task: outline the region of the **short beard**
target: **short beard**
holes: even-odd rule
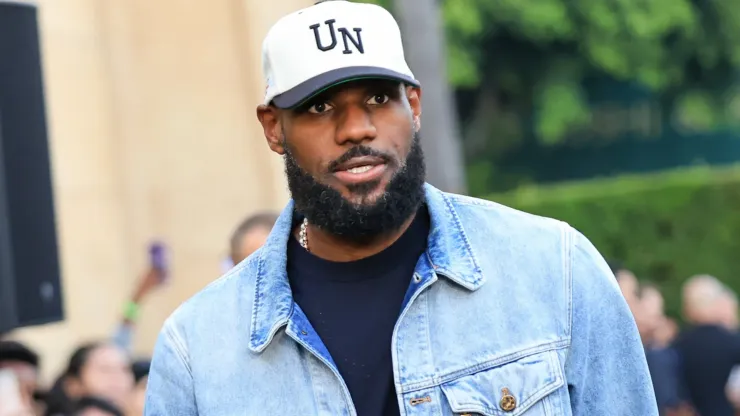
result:
[[[344,198],[340,192],[329,186],[318,182],[314,177],[299,166],[284,138],[286,152],[284,157],[286,174],[289,188],[297,212],[305,216],[312,225],[348,241],[363,242],[377,236],[400,229],[406,221],[413,216],[424,201],[425,161],[418,134],[414,134],[409,154],[399,170],[392,177],[382,195],[372,202],[353,203]],[[390,159],[366,146],[356,146],[348,151],[340,160],[362,155],[383,157],[391,168]],[[350,192],[359,195],[367,194],[377,187],[378,181],[351,187]]]

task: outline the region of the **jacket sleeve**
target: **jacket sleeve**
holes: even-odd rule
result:
[[[165,323],[160,333],[155,347],[148,378],[144,416],[193,415],[198,414],[194,393],[193,379],[186,345],[174,321],[170,318]]]
[[[570,278],[572,298],[571,315],[571,344],[565,367],[570,397],[573,416],[601,415],[640,416],[658,416],[658,410],[644,351],[634,319],[620,291],[613,273],[595,247],[580,233],[569,227],[566,245],[571,250],[565,256],[571,260],[565,262]]]

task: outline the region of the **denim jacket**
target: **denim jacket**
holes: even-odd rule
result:
[[[425,193],[431,221],[427,252],[419,259],[391,340],[393,372],[401,415],[506,415],[545,416],[575,415],[590,416],[615,415],[653,416],[658,414],[646,360],[636,326],[608,266],[589,240],[565,223],[524,213],[492,202],[445,193],[426,184]],[[293,301],[286,273],[286,245],[291,234],[293,207],[292,201],[284,210],[264,247],[179,307],[164,323],[155,348],[148,384],[145,415],[310,415],[333,416],[356,414],[348,391],[331,357],[298,305]]]

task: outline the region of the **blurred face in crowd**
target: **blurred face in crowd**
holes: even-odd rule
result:
[[[271,229],[265,226],[258,226],[251,229],[242,236],[237,252],[233,256],[234,264],[237,264],[248,257],[265,243],[270,233]]]
[[[633,309],[637,303],[638,281],[635,275],[631,272],[627,270],[620,270],[616,272],[616,277],[621,291],[624,297],[631,309]]]
[[[239,224],[232,234],[230,240],[230,254],[233,266],[238,264],[255,252],[266,242],[273,227],[278,218],[278,214],[271,212],[263,212],[252,215]]]
[[[722,313],[721,301],[727,289],[717,279],[712,276],[706,275],[700,275],[689,278],[684,285],[682,294],[683,302],[684,315],[687,321],[699,325],[722,325],[725,318]]]
[[[642,313],[652,321],[656,322],[663,316],[664,302],[662,295],[658,289],[652,287],[648,287],[642,290],[641,303]]]
[[[104,398],[121,407],[125,407],[132,394],[134,382],[129,360],[124,351],[113,345],[104,344],[93,349],[88,354],[85,362],[80,369],[79,375],[67,378],[66,390],[71,397],[92,396]]]
[[[738,305],[736,297],[731,292],[724,292],[717,303],[719,319],[722,324],[727,328],[731,330],[737,330],[738,326]]]
[[[325,91],[298,108],[287,110],[261,106],[257,111],[271,149],[284,157],[288,184],[297,210],[305,216],[310,223],[333,234],[352,240],[361,240],[399,227],[415,212],[422,200],[425,171],[423,156],[417,135],[421,116],[420,90],[391,81],[379,80],[362,80],[342,84]]]
[[[636,321],[639,329],[644,338],[651,338],[654,334],[655,330],[663,323],[664,315],[664,302],[661,293],[655,287],[645,287],[642,291],[638,306],[639,311],[636,315]]]

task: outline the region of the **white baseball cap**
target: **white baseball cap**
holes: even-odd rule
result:
[[[268,31],[263,44],[263,71],[267,87],[264,102],[267,106],[271,103],[280,108],[293,108],[332,86],[357,79],[377,78],[395,80],[418,87],[419,83],[414,77],[405,59],[399,26],[391,14],[381,6],[340,0],[321,2],[283,17]]]

